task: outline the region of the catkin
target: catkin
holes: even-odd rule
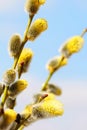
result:
[[[66,56],[64,57],[68,57],[75,53],[79,52],[82,48],[84,44],[84,39],[80,36],[75,36],[73,37],[68,40],[60,47],[59,52],[63,54],[64,55]]]
[[[22,40],[21,42],[21,38],[19,34],[14,34],[11,38],[9,42],[8,51],[9,49],[9,54],[14,57],[16,57],[19,52]]]
[[[6,83],[8,85],[14,82],[16,77],[16,73],[14,69],[10,69],[8,70],[4,73],[3,78],[4,83]]]
[[[46,0],[26,0],[25,7],[25,11],[29,13],[30,16],[34,15],[35,14],[36,14],[39,9],[40,6],[44,4]]]
[[[33,41],[44,31],[48,28],[48,25],[46,20],[42,18],[38,18],[40,19],[35,20],[33,24],[31,26],[27,35],[28,40]]]

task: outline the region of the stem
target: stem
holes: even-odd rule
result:
[[[12,68],[15,69],[16,67],[20,56],[24,46],[26,42],[22,42],[22,44],[20,48],[19,54],[17,56],[14,60],[14,63]]]
[[[0,106],[2,106],[3,107],[5,103],[6,99],[8,95],[8,90],[9,86],[5,86],[5,88],[3,94],[1,98]]]
[[[33,19],[34,15],[30,16],[29,17],[28,22],[24,35],[23,41],[25,41],[26,42],[28,30],[29,30],[31,23]]]
[[[47,88],[48,83],[52,76],[55,72],[57,70],[55,70],[51,72],[50,72],[42,88],[42,91],[45,91]],[[63,61],[65,57],[64,58],[63,54],[61,60],[57,69],[58,70],[61,66],[61,62]]]
[[[48,83],[52,76],[54,72],[51,73],[50,72],[42,88],[42,91],[46,90]]]
[[[26,126],[23,125],[25,121],[29,118],[30,115],[29,115],[24,119],[16,126],[15,130],[24,130],[22,129]]]
[[[25,44],[28,40],[27,38],[27,34],[32,21],[34,16],[30,16],[28,20],[28,24],[25,31],[23,40],[21,45],[20,50],[17,56],[14,60],[14,63],[12,68],[15,69],[17,65],[18,61],[22,51]]]
[[[84,29],[81,35],[82,38],[87,31],[87,28],[85,29]]]
[[[25,125],[21,125],[18,129],[19,130],[23,130],[24,126]]]

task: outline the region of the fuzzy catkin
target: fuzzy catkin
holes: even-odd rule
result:
[[[3,112],[5,113],[0,117],[0,130],[6,130],[10,124],[14,121],[15,121],[17,115],[16,111],[15,111],[11,109],[7,109]]]
[[[9,42],[8,51],[9,49],[9,54],[14,57],[19,53],[20,47],[22,42],[21,38],[19,34],[14,34],[11,38]]]
[[[27,105],[24,110],[23,110],[21,114],[22,116],[22,117],[26,118],[30,115],[32,114],[32,105],[30,104],[31,105]]]
[[[63,54],[64,56],[68,58],[70,56],[75,53],[79,52],[82,48],[84,44],[84,39],[80,36],[75,36],[73,37],[68,40],[60,47],[59,52]]]
[[[22,79],[18,80],[12,84],[9,88],[9,95],[13,97],[17,96],[17,95],[23,91],[28,85],[28,82],[25,80]]]
[[[43,5],[45,2],[45,0],[26,0],[25,7],[25,11],[29,13],[30,16],[34,15],[35,14],[36,14],[39,9],[40,5]]]
[[[18,73],[18,77],[20,78],[21,74],[25,72],[27,72],[29,66],[33,57],[33,51],[32,50],[28,48],[25,48],[23,49],[18,61],[17,69]]]
[[[3,82],[7,84],[8,85],[14,82],[16,77],[16,73],[14,69],[10,69],[6,71],[3,76]]]
[[[48,28],[48,25],[46,20],[42,18],[38,18],[40,19],[35,20],[31,26],[28,32],[27,36],[28,40],[33,41],[44,31]]]
[[[6,109],[4,113],[5,118],[8,124],[15,120],[17,115],[17,114],[14,110],[10,109]]]
[[[62,92],[60,88],[57,86],[53,84],[48,84],[46,90],[44,90],[50,93],[54,93],[53,94],[58,96],[61,95]]]
[[[33,111],[34,112],[32,112],[35,117],[36,115],[37,119],[41,118],[39,119],[43,118],[41,119],[48,118],[57,116],[61,116],[62,115],[64,111],[63,108],[63,104],[59,101],[55,99],[47,100],[46,99],[42,101],[42,102],[35,105],[34,104]]]
[[[50,73],[54,72],[60,68],[61,67],[67,64],[67,58],[63,56],[57,56],[53,58],[47,63],[46,67],[49,71]]]
[[[16,98],[13,98],[9,96],[6,101],[6,108],[8,108],[13,109],[16,104]]]

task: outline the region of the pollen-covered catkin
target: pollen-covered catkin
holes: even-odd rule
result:
[[[44,31],[48,28],[48,24],[46,20],[42,18],[38,18],[40,19],[35,20],[31,26],[28,32],[27,36],[28,40],[33,41]]]
[[[14,97],[18,95],[20,93],[25,89],[26,89],[27,85],[28,87],[28,82],[25,80],[22,79],[18,80],[12,84],[9,88],[9,92],[8,92],[10,96]]]
[[[7,84],[8,85],[14,82],[16,77],[16,73],[14,69],[10,69],[6,71],[3,76],[3,82]]]
[[[18,77],[20,77],[22,73],[27,72],[29,66],[31,62],[33,55],[33,51],[31,49],[25,48],[22,50],[22,52],[18,61],[17,69],[18,73]]]
[[[19,52],[22,41],[20,35],[18,34],[14,34],[11,38],[9,42],[8,48],[9,52],[10,55],[14,57],[16,57]]]
[[[30,115],[32,114],[32,105],[30,104],[31,105],[27,105],[24,110],[23,110],[21,114],[22,116],[22,117],[26,118]]]
[[[82,48],[84,44],[84,39],[80,36],[75,36],[73,37],[68,40],[60,47],[59,52],[63,54],[64,56],[68,58],[70,56],[75,53],[79,52]]]
[[[3,117],[0,117],[0,130],[4,130],[7,129],[8,126],[14,121],[15,121],[17,115],[16,111],[15,111],[12,109],[7,109],[3,112],[5,113],[1,116]]]
[[[39,9],[40,6],[44,4],[46,0],[26,0],[25,7],[25,11],[29,13],[30,16],[34,15],[35,14],[36,14]]]
[[[55,99],[47,100],[46,101],[46,97],[45,100],[44,100],[40,103],[34,105],[33,108],[33,112],[32,112],[35,117],[36,115],[37,119],[41,119],[42,117],[42,119],[47,118],[58,116],[62,115],[64,111],[63,108],[63,104],[59,101]]]

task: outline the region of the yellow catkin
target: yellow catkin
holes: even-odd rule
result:
[[[28,82],[25,80],[21,79],[17,81],[12,84],[9,88],[9,95],[11,96],[15,96],[21,92],[25,89],[26,89],[27,85],[28,87]]]
[[[67,64],[67,58],[66,58],[63,56],[57,56],[55,57],[49,61],[47,65],[46,64],[46,68],[50,71],[48,72],[52,72],[51,73],[55,71],[61,67]]]
[[[17,114],[13,109],[6,109],[4,113],[5,122],[8,124],[12,123],[16,118]]]
[[[42,116],[40,117],[42,118],[47,118],[51,117],[60,116],[62,115],[64,111],[63,108],[63,104],[59,101],[55,99],[48,100],[48,98],[46,101],[46,99],[41,102],[41,103],[35,105],[37,106],[34,106],[34,112],[33,110],[35,116],[36,115],[38,117]]]
[[[40,3],[41,5],[45,3],[47,1],[45,0],[37,0],[39,1],[39,5]]]
[[[64,43],[63,46],[62,45],[59,51],[65,55],[67,57],[68,57],[73,54],[79,52],[82,48],[84,43],[84,39],[80,36],[75,36],[71,38]]]
[[[26,118],[30,115],[32,114],[32,105],[27,105],[23,111],[22,111],[21,115],[25,118]]]
[[[31,15],[32,15],[36,14],[39,9],[40,6],[44,4],[46,0],[26,0],[25,7],[25,11],[29,13]]]
[[[27,72],[29,66],[31,62],[33,55],[33,53],[31,49],[25,48],[24,48],[22,52],[18,61],[18,67],[17,65],[18,75],[20,79],[21,74],[25,72]]]
[[[35,20],[33,24],[31,26],[27,35],[27,37],[30,41],[34,41],[40,34],[48,28],[48,25],[46,20],[42,18],[38,18],[40,19]]]

